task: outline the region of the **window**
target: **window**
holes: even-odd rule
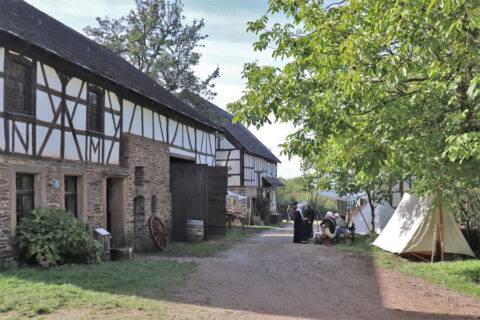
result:
[[[74,216],[78,218],[77,193],[77,177],[75,176],[64,176],[64,185],[65,209],[69,211],[74,214]]]
[[[16,205],[17,225],[22,218],[31,216],[31,212],[34,208],[34,175],[30,174],[26,174],[16,173]]]
[[[8,111],[30,115],[34,115],[33,96],[32,86],[33,74],[33,69],[30,61],[15,56],[11,56],[8,61],[7,65],[6,84],[6,90],[7,98],[6,102]]]
[[[103,119],[104,111],[103,100],[103,96],[98,89],[90,88],[88,92],[87,115],[87,130],[93,131],[101,133],[103,132]]]

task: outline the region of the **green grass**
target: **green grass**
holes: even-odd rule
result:
[[[196,264],[190,263],[164,262],[158,261],[124,261],[87,265],[67,265],[45,269],[37,268],[23,268],[0,273],[0,312],[14,312],[21,315],[31,316],[53,312],[58,309],[69,308],[80,308],[84,307],[105,309],[117,307],[130,308],[137,310],[149,309],[156,310],[161,307],[158,303],[162,298],[165,290],[183,283],[189,273],[195,269]]]
[[[480,260],[474,259],[449,261],[437,262],[433,264],[422,262],[416,262],[401,258],[394,254],[384,251],[377,247],[369,245],[376,238],[369,235],[356,236],[355,242],[351,245],[347,245],[342,241],[335,247],[341,250],[369,257],[379,266],[396,270],[406,274],[418,276],[422,277],[435,284],[441,285],[454,290],[480,299]]]

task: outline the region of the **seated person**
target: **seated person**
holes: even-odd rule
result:
[[[349,244],[351,243],[349,237],[348,238],[347,226],[345,222],[340,216],[338,213],[335,213],[334,215],[334,219],[336,223],[337,229],[337,233],[343,233],[345,237],[347,244]]]
[[[322,233],[322,239],[324,244],[329,245],[330,245],[333,238],[335,238],[336,234],[337,234],[336,229],[336,224],[335,219],[331,216],[333,216],[332,212],[328,211],[325,217],[322,221],[321,223]]]

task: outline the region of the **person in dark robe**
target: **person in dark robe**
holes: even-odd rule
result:
[[[303,216],[307,219],[306,222],[306,236],[307,240],[313,237],[313,225],[315,217],[315,212],[313,208],[307,203],[305,201],[302,212]]]
[[[296,209],[293,217],[294,225],[294,233],[293,242],[296,243],[306,243],[305,238],[306,228],[305,230],[304,218],[300,209],[297,209],[298,202],[293,202],[292,207]]]

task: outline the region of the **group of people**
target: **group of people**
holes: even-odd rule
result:
[[[313,225],[315,218],[315,210],[306,202],[299,204],[295,201],[287,210],[289,215],[294,223],[294,232],[293,243],[305,243],[314,236]],[[316,236],[315,243],[320,244],[330,245],[332,241],[339,233],[343,233],[348,244],[351,242],[348,236],[347,224],[338,213],[333,214],[331,211],[328,211],[320,223],[321,231],[315,233]]]

